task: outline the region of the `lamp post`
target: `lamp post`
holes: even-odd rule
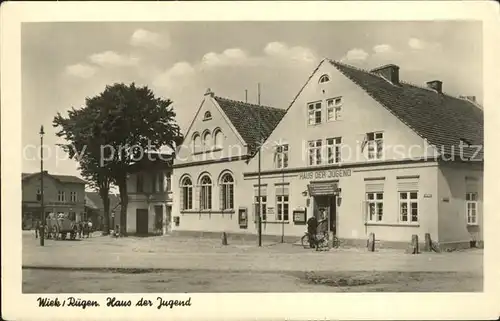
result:
[[[44,174],[43,167],[43,140],[44,130],[43,125],[42,125],[39,132],[40,136],[40,154],[41,158],[40,162],[41,170],[41,217],[42,221],[40,227],[41,225],[40,238],[40,245],[44,247],[45,227],[46,224],[45,220],[44,199],[44,183],[43,178]]]

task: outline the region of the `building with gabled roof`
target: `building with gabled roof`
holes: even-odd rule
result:
[[[442,247],[467,247],[473,244],[481,244],[483,239],[482,195],[483,169],[483,111],[472,96],[456,97],[446,94],[442,81],[432,80],[420,86],[399,80],[399,67],[391,64],[367,71],[325,58],[313,72],[287,109],[262,107],[215,96],[211,91],[207,92],[185,136],[185,144],[179,148],[172,175],[174,231],[196,233],[225,232],[256,237],[258,204],[261,204],[264,237],[298,240],[304,233],[307,219],[312,216],[326,219],[329,233],[348,243],[365,245],[369,234],[374,233],[381,246],[406,246],[416,233],[422,242],[427,234]],[[258,134],[265,141],[261,149],[261,184],[258,186]]]
[[[85,187],[86,181],[76,176],[51,174],[44,170],[44,210],[46,214],[51,213],[65,213],[69,214],[70,218],[77,221],[84,219],[85,209],[84,210],[85,198]],[[33,173],[21,173],[22,187],[22,204],[23,228],[30,228],[35,219],[41,219],[41,172]]]

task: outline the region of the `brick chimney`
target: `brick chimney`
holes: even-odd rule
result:
[[[432,89],[438,92],[438,93],[442,93],[442,81],[438,80],[434,80],[426,83],[428,88]]]
[[[370,72],[377,74],[383,77],[389,81],[394,84],[399,84],[399,66],[393,64],[389,64],[371,70]]]

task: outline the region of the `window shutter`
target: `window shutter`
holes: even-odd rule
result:
[[[398,191],[418,191],[419,189],[419,179],[417,178],[407,178],[403,179],[398,179],[397,182]]]
[[[180,198],[180,208],[181,210],[185,210],[186,209],[184,203],[184,187],[181,186],[179,190],[180,190],[180,194],[179,192]]]
[[[361,202],[362,210],[362,222],[365,223],[368,221],[368,201],[363,201]]]
[[[384,183],[380,182],[382,183],[370,183],[365,185],[365,189],[366,193],[375,192],[383,192],[384,190]]]

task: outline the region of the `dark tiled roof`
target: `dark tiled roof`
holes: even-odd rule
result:
[[[87,198],[91,201],[87,204],[90,207],[100,209],[100,210],[104,208],[102,200],[98,192],[86,192],[86,200]],[[120,210],[120,197],[113,194],[109,194],[110,202],[110,211],[115,210],[115,212],[121,211]]]
[[[236,101],[225,98],[215,96],[214,98],[232,123],[245,142],[248,144],[250,153],[251,155],[256,151],[259,138],[259,113],[260,115],[261,123],[260,138],[264,142],[286,113],[286,110],[278,108],[263,106]]]
[[[49,175],[63,183],[73,183],[86,184],[86,181],[78,177],[69,175],[56,175],[48,173],[45,175]],[[28,179],[29,178],[40,174],[40,172],[36,172],[34,173],[22,173],[22,180]]]
[[[443,93],[439,94],[432,90],[403,82],[398,85],[394,85],[376,74],[334,61],[330,61],[338,70],[368,93],[373,98],[399,119],[432,145],[436,146],[441,153],[441,149],[445,154],[458,156],[460,152],[460,140],[464,139],[472,145],[484,146],[483,111],[473,103],[467,100],[450,96]],[[463,155],[470,158],[475,154],[476,148],[464,148]],[[475,157],[483,159],[483,150]]]

